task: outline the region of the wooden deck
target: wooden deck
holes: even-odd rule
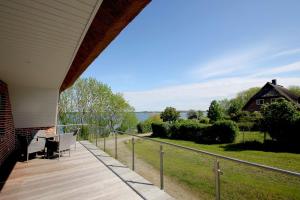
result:
[[[141,199],[172,199],[170,196],[144,179],[140,176],[92,145],[85,141],[77,145],[77,150],[71,151],[71,158],[67,154],[59,160],[50,160],[37,158],[29,161],[29,163],[22,162],[18,162],[10,175],[0,193],[0,200],[14,200],[19,199],[26,200],[37,199],[41,200],[45,199],[49,200],[53,199],[57,200],[68,199],[98,199],[109,200],[126,199],[130,200]]]

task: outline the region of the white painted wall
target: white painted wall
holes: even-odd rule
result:
[[[10,99],[12,106],[13,116],[15,128],[43,127],[52,126],[56,126],[56,122],[58,107],[59,89],[37,88],[17,86],[9,86],[9,91]]]

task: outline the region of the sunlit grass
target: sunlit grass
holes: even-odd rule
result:
[[[295,177],[280,174],[273,172],[239,164],[224,160],[220,160],[220,164],[223,174],[221,177],[221,187],[222,199],[300,199],[300,179]],[[215,158],[208,156],[164,145],[165,157],[164,155],[165,166],[164,171],[165,175],[173,178],[182,184],[190,188],[193,193],[203,199],[209,199],[214,198],[214,176],[213,169]],[[187,141],[155,138],[158,140],[174,143],[181,145],[203,150],[240,159],[300,172],[300,154],[282,152],[280,153],[268,152],[253,150],[231,150],[225,147],[228,144],[214,145],[197,144],[193,142]],[[159,159],[156,158],[159,156],[157,145],[153,145],[151,141],[138,140],[135,147],[137,156],[156,168],[159,169]],[[260,132],[252,133],[247,132],[244,137],[245,141],[250,141],[255,140],[259,142],[263,142],[263,136]],[[243,142],[241,133],[237,138],[236,142]],[[130,142],[127,148],[131,148]]]

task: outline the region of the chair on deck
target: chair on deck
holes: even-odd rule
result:
[[[76,128],[78,129],[74,130],[73,135],[75,137],[72,138],[71,145],[73,145],[74,143],[75,147],[75,151],[76,149],[76,140],[80,130],[80,128]]]
[[[39,130],[35,135],[31,141],[29,142],[27,139],[27,163],[29,159],[29,154],[34,153],[36,153],[44,150],[45,149],[46,139],[44,138],[39,138],[39,136],[44,136],[45,134],[45,130]]]
[[[76,135],[73,134],[75,133],[65,133],[63,134],[59,134],[59,136],[58,147],[56,151],[58,154],[60,159],[60,157],[61,153],[67,151],[69,151],[69,157],[70,155],[70,148],[73,143],[74,145],[74,140],[76,144]]]

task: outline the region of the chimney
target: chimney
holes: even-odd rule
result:
[[[277,80],[275,79],[273,79],[272,82],[273,85],[277,85]]]

